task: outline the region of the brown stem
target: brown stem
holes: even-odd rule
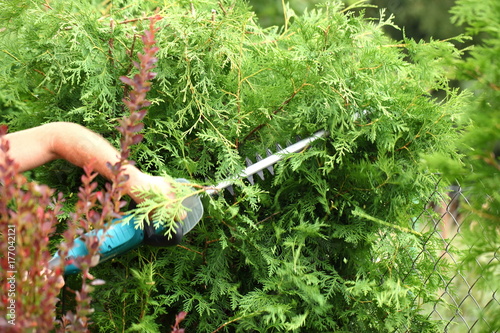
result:
[[[298,88],[299,89],[294,90],[292,94],[276,109],[271,113],[274,115],[283,110],[294,98],[304,87],[309,85],[311,85],[305,82]],[[250,137],[262,128],[268,124],[263,123],[259,125],[252,130],[250,132],[242,141],[243,142],[247,141]]]

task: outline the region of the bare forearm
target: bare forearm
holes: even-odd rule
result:
[[[19,166],[20,172],[26,171],[56,159],[64,159],[75,165],[82,167],[92,162],[94,170],[108,179],[112,179],[112,173],[107,164],[114,164],[120,160],[119,153],[109,142],[99,135],[77,124],[64,122],[57,122],[43,125],[26,130],[8,134],[4,137],[10,144],[9,155]],[[149,175],[142,172],[134,166],[128,164],[123,167],[125,173],[129,178],[125,185],[125,190],[137,203],[145,200],[136,194],[137,189],[158,191],[175,200],[175,196],[171,184],[162,177]],[[182,219],[186,216],[183,212],[178,218]],[[0,160],[3,159],[3,152],[0,150]]]
[[[64,122],[57,122],[43,125],[22,131],[8,134],[4,137],[9,141],[10,148],[9,155],[19,166],[21,172],[32,169],[55,159],[64,159],[77,166],[82,167],[92,161],[94,170],[110,180],[111,172],[107,165],[108,162],[113,164],[119,161],[119,153],[109,142],[99,135],[77,124]],[[130,165],[126,165],[126,173],[134,180],[143,176],[138,169]],[[127,192],[130,192],[130,188],[127,188]]]
[[[96,170],[106,176],[110,176],[105,166],[106,162],[114,162],[118,160],[118,152],[104,139],[99,135],[77,124],[62,122],[56,122],[43,125],[33,128],[9,134],[4,137],[9,141],[10,147],[9,154],[19,165],[21,172],[31,169],[46,163],[52,160],[61,158],[81,167],[86,164],[95,159],[95,166]]]
[[[92,162],[95,171],[109,179],[111,176],[111,172],[107,165],[108,162],[114,164],[119,161],[119,152],[106,140],[100,135],[93,132],[82,126],[72,123],[53,123],[45,125],[50,132],[51,139],[49,151],[54,154],[56,159],[64,159],[71,163],[80,167]]]

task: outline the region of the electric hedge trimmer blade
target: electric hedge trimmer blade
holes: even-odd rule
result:
[[[262,172],[266,169],[274,176],[274,172],[273,165],[283,159],[289,154],[301,151],[310,145],[311,143],[319,138],[326,136],[327,132],[325,131],[319,131],[312,136],[301,140],[285,148],[281,148],[278,144],[277,147],[280,149],[275,153],[271,155],[269,150],[266,158],[262,159],[257,158],[257,162],[253,164],[249,164],[239,175],[233,178],[225,180],[207,190],[206,193],[211,195],[234,184],[236,180],[247,178],[252,185],[254,182],[253,175],[258,174],[263,179],[264,177]],[[247,157],[247,163],[250,161]]]
[[[89,232],[75,240],[75,244],[69,251],[68,255],[65,259],[65,274],[79,273],[79,269],[74,263],[74,259],[89,254],[83,239],[87,237],[98,237],[103,240],[99,248],[100,262],[106,261],[133,249],[143,244],[160,247],[173,246],[179,244],[183,236],[192,230],[202,218],[204,209],[201,201],[198,195],[193,195],[183,200],[182,204],[186,209],[187,216],[182,222],[177,222],[175,234],[170,238],[165,235],[165,227],[156,228],[151,224],[146,225],[144,229],[136,228],[133,217],[126,221],[118,220],[111,221],[105,235],[102,230]],[[327,131],[319,131],[312,136],[301,140],[284,148],[277,144],[278,151],[274,154],[267,148],[266,159],[257,154],[257,162],[252,164],[251,159],[246,159],[247,167],[238,175],[223,181],[215,186],[207,187],[205,191],[210,196],[214,195],[224,189],[228,189],[233,194],[231,186],[238,180],[246,178],[254,185],[253,175],[257,174],[260,178],[264,180],[264,170],[268,170],[274,176],[274,165],[290,154],[298,152],[308,147],[311,143],[319,138],[326,136]],[[60,265],[62,259],[57,252],[49,262],[49,267],[54,268]],[[175,179],[181,183],[190,183],[184,179]]]

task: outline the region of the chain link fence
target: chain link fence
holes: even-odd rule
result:
[[[456,333],[469,332],[473,333],[498,332],[498,327],[494,327],[493,321],[500,316],[500,296],[494,285],[485,281],[481,273],[485,269],[485,265],[495,265],[497,268],[500,260],[500,247],[488,257],[482,257],[475,260],[474,268],[461,269],[461,255],[471,250],[470,246],[464,240],[465,228],[474,227],[481,227],[480,222],[474,221],[471,214],[464,213],[460,208],[464,203],[468,203],[467,190],[457,186],[452,186],[447,194],[443,195],[436,190],[433,202],[427,203],[420,216],[416,217],[413,226],[415,230],[430,232],[429,238],[425,240],[426,244],[437,238],[439,243],[438,253],[434,253],[436,271],[442,267],[449,267],[449,273],[445,275],[438,274],[442,287],[438,295],[438,301],[432,305],[422,309],[422,313],[428,314],[430,318],[444,322],[445,326],[444,332]],[[423,251],[436,251],[436,247],[429,246],[429,249]],[[436,277],[421,277],[429,280]]]

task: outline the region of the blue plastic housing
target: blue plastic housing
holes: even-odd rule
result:
[[[120,219],[116,219],[109,223],[109,227],[99,249],[100,263],[106,261],[131,250],[143,244],[152,246],[164,247],[178,245],[181,241],[183,236],[193,228],[202,218],[204,211],[202,203],[198,195],[193,195],[184,199],[182,204],[186,209],[187,217],[182,221],[177,223],[177,228],[173,235],[164,235],[165,231],[165,227],[161,227],[157,229],[152,225],[146,225],[144,230],[135,227],[134,217],[126,222]],[[74,241],[74,246],[68,251],[68,255],[65,259],[65,274],[73,274],[79,272],[79,268],[72,264],[72,259],[87,255],[88,251],[84,241],[80,237]],[[49,262],[49,267],[53,268],[59,266],[61,259],[57,252]],[[96,236],[100,238],[103,236],[103,230],[86,232],[85,236]],[[180,183],[189,183],[186,179],[175,179]]]
[[[100,263],[116,257],[116,256],[131,250],[139,246],[144,241],[144,230],[135,228],[135,225],[132,218],[128,223],[123,222],[120,220],[114,220],[110,224],[105,237],[99,249],[100,259]],[[79,272],[80,269],[71,263],[72,259],[84,256],[88,254],[87,248],[84,242],[80,237],[74,241],[74,246],[69,250],[68,255],[64,260],[70,264],[65,266],[65,274],[73,274]],[[58,266],[61,259],[57,252],[50,261],[48,266],[53,267]],[[103,230],[96,231],[91,231],[86,234],[88,236],[92,236],[103,237]]]

